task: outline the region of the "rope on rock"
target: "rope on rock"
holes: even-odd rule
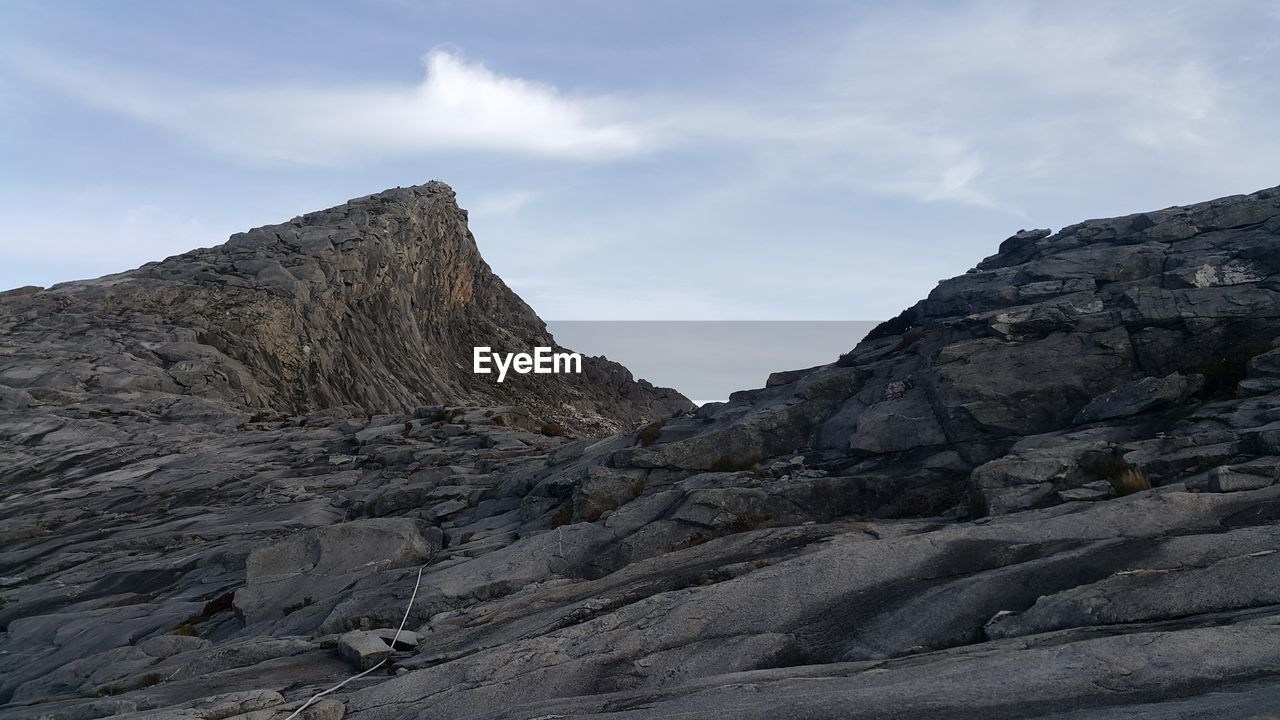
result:
[[[341,688],[350,682],[366,675],[378,669],[391,658],[387,657],[368,669],[358,673],[327,689],[314,695],[290,715],[285,720],[295,720],[303,711],[318,699]],[[394,648],[407,621],[420,586],[422,574],[426,566],[424,563],[418,570],[416,582],[401,622],[390,646]]]

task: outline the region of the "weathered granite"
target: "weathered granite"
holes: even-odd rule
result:
[[[772,375],[766,387],[620,435],[585,432],[677,410],[636,384],[622,403],[595,382],[591,412],[549,429],[541,412],[577,391],[565,387],[496,396],[479,387],[426,404],[456,379],[433,344],[376,336],[375,317],[430,316],[423,333],[454,316],[428,311],[468,296],[515,310],[488,326],[531,327],[477,266],[443,185],[385,193],[114,278],[4,294],[0,353],[0,718],[284,718],[355,671],[339,653],[360,638],[356,667],[388,662],[302,712],[307,719],[657,718],[1264,718],[1280,707],[1280,599],[1275,590],[1280,523],[1280,386],[1273,340],[1280,334],[1280,196],[1275,191],[1014,236],[972,272],[949,281],[830,365]],[[326,359],[303,373],[289,335],[326,338]],[[448,253],[402,247],[399,238],[451,238]],[[388,646],[407,609],[408,635]]]
[[[522,376],[511,373],[504,382],[472,373],[472,347],[486,345],[505,352],[530,352],[535,346],[558,347],[537,315],[493,273],[481,257],[450,187],[435,183],[385,191],[337,207],[235,235],[225,245],[192,251],[113,276],[59,284],[46,290],[24,288],[0,294],[0,332],[4,332],[6,352],[0,356],[0,378],[6,405],[31,395],[46,404],[76,403],[88,398],[123,407],[140,407],[177,419],[237,424],[250,417],[297,416],[312,412],[360,414],[402,412],[433,403],[525,406],[541,420],[579,431],[615,430],[693,408],[678,392],[634,380],[626,368],[602,358],[584,358],[582,374]]]

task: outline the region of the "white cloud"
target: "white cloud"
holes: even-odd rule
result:
[[[683,95],[672,87],[644,97],[573,97],[550,85],[503,75],[444,49],[426,54],[424,80],[407,86],[210,86],[10,50],[29,73],[93,105],[169,129],[210,147],[242,157],[314,164],[344,165],[420,153],[493,152],[559,159],[600,160],[663,149],[725,152],[754,161],[763,173],[807,183],[844,184],[856,191],[905,196],[924,202],[958,203],[1019,214],[1027,181],[1124,164],[1140,168],[1144,154],[1212,154],[1248,129],[1247,112],[1232,105],[1233,88],[1209,62],[1193,16],[1171,3],[1165,12],[1087,3],[1030,3],[1022,5],[978,1],[924,9],[901,6],[865,14],[849,29],[832,29],[833,41],[768,51],[777,64],[756,83],[741,81],[716,94]],[[517,211],[529,198],[514,194],[477,200],[474,211],[504,214]]]
[[[663,102],[683,110],[666,118],[665,131],[674,136],[743,147],[760,159],[760,172],[791,180],[908,197],[919,201],[957,203],[1022,215],[1031,192],[1066,183],[1098,185],[1098,174],[1155,173],[1180,164],[1217,175],[1208,158],[1238,155],[1243,139],[1277,148],[1259,120],[1268,116],[1250,107],[1249,78],[1230,73],[1217,62],[1222,48],[1206,47],[1201,18],[1188,4],[1118,6],[1113,3],[1010,3],[981,1],[917,7],[899,4],[864,13],[833,40],[780,53],[768,85],[756,88],[754,97]]]
[[[414,175],[422,153],[459,153],[436,164],[445,177],[477,190],[459,193],[491,262],[546,317],[766,317],[776,304],[780,316],[892,313],[992,249],[1000,233],[1188,202],[1274,184],[1280,141],[1274,133],[1276,20],[1240,12],[1241,2],[1051,2],[869,3],[793,42],[768,44],[744,35],[739,58],[717,44],[707,64],[688,63],[686,75],[650,73],[651,55],[623,52],[616,66],[630,84],[653,91],[589,97],[564,91],[576,78],[556,76],[558,87],[509,76],[441,49],[428,55],[421,83],[214,85],[13,51],[0,45],[0,65],[16,66],[88,104],[176,132],[204,146],[248,159],[372,166],[370,191]],[[181,215],[137,211],[134,218],[89,209],[68,233],[98,238],[105,256],[153,237],[156,252],[138,252],[125,266],[160,256],[164,237],[184,236],[172,253],[202,242]],[[553,159],[606,159],[656,152],[658,158],[617,168],[473,162],[476,152]],[[36,226],[70,203],[56,197],[23,222],[36,240],[78,255],[78,243]],[[239,188],[227,181],[221,213],[276,177],[253,169]],[[299,183],[341,175],[302,172]],[[629,288],[619,276],[647,278]],[[140,194],[117,204],[137,208]],[[265,212],[253,222],[284,220]]]
[[[888,152],[909,161],[897,171],[882,175],[883,186],[926,200],[952,200],[989,207],[1003,207],[1021,192],[1029,174],[1059,174],[1059,182],[1101,167],[1141,166],[1143,157],[1155,153],[1199,153],[1208,140],[1234,142],[1229,126],[1242,115],[1223,92],[1228,84],[1209,63],[1193,18],[1178,13],[1172,5],[1158,15],[1148,6],[1127,8],[1110,4],[977,2],[877,16],[849,32],[841,50],[825,58],[827,104],[868,113],[871,123],[895,127],[904,138],[940,139],[946,144],[915,158],[888,145]],[[885,145],[875,143],[861,152],[883,157]],[[855,146],[876,136],[847,136]]]
[[[33,53],[9,53],[9,64],[19,64],[26,73],[91,105],[171,130],[220,151],[257,160],[279,160],[311,164],[343,164],[410,153],[477,151],[581,160],[610,159],[645,149],[649,139],[638,126],[614,120],[615,109],[607,98],[571,97],[546,84],[498,74],[478,63],[470,63],[445,50],[434,50],[424,57],[426,75],[414,86],[323,87],[319,86],[206,87],[169,78]]]

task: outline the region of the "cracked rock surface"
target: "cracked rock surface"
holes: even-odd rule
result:
[[[971,272],[943,283],[929,296],[827,366],[777,373],[764,387],[676,416],[677,396],[633,383],[621,392],[531,384],[501,397],[452,373],[439,346],[402,338],[400,356],[376,349],[373,319],[392,306],[378,302],[363,316],[353,295],[378,285],[431,280],[412,292],[414,313],[443,318],[452,298],[508,292],[441,264],[322,259],[326,248],[396,236],[400,203],[461,242],[460,220],[442,185],[381,194],[121,276],[0,297],[0,718],[287,718],[314,694],[385,658],[377,669],[302,711],[301,718],[1266,718],[1280,711],[1280,192],[1083,223],[1059,231],[1020,231]],[[329,358],[310,370],[266,339],[323,335]],[[311,257],[348,290],[315,279],[306,298],[271,264],[236,264],[242,252],[274,261],[295,280]],[[362,218],[349,236],[326,236],[316,218]],[[591,412],[569,413],[557,403],[581,390]]]

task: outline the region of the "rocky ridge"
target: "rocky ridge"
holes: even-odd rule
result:
[[[113,402],[177,420],[300,415],[315,412],[345,416],[407,411],[424,404],[522,405],[570,429],[600,433],[630,428],[637,422],[693,408],[678,392],[635,381],[624,367],[601,358],[585,358],[582,375],[523,376],[513,373],[501,384],[472,372],[472,347],[489,346],[500,352],[530,352],[535,346],[558,347],[538,315],[500,280],[483,260],[450,187],[436,182],[375,194],[329,209],[235,235],[224,245],[189,252],[131,271],[94,280],[63,283],[49,289],[24,288],[0,294],[5,352],[0,357],[0,383],[43,403]]]
[[[310,718],[898,718],[1259,718],[1280,710],[1280,599],[1275,591],[1280,542],[1280,190],[1012,236],[971,272],[950,280],[829,366],[774,374],[766,387],[622,434],[576,438],[544,433],[540,415],[517,407],[420,406],[411,411],[360,418],[321,413],[230,422],[148,414],[99,384],[68,381],[74,402],[42,385],[5,390],[0,433],[6,456],[0,573],[0,718],[288,718],[314,693],[384,659],[386,663],[298,714]],[[4,343],[10,355],[33,352],[28,334]],[[390,641],[407,608],[409,635]],[[64,343],[54,329],[39,342]]]

